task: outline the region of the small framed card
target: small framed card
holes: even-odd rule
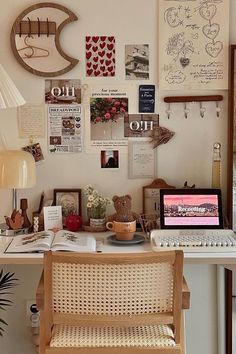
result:
[[[62,206],[48,206],[50,207],[45,207],[43,208],[44,218],[44,229],[46,230],[55,229],[61,229],[63,228],[62,221]]]

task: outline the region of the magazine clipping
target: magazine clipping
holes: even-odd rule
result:
[[[82,143],[81,120],[81,104],[67,105],[60,105],[56,104],[54,105],[48,105],[48,137],[49,153],[77,153],[82,151]]]

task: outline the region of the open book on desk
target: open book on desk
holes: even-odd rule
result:
[[[96,241],[95,237],[91,234],[86,233],[72,232],[65,230],[61,230],[55,233],[52,231],[44,231],[30,234],[26,235],[19,235],[14,237],[8,247],[5,251],[5,253],[19,253],[38,252],[42,252],[50,250],[55,251],[63,251],[86,252],[96,252]]]

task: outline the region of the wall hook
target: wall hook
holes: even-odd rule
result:
[[[169,120],[170,118],[171,111],[170,107],[170,103],[168,103],[168,107],[166,111],[167,117]]]
[[[187,108],[187,104],[185,101],[184,106],[184,116],[186,120],[188,117],[189,109]]]
[[[204,113],[205,115],[206,108],[202,106],[202,102],[200,102],[200,115],[203,119],[204,117]]]
[[[221,109],[219,106],[219,102],[217,100],[216,103],[216,116],[219,117],[220,117],[220,113]]]

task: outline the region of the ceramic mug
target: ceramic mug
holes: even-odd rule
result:
[[[134,234],[136,230],[136,219],[135,221],[129,222],[116,222],[118,221],[107,222],[106,225],[107,229],[115,232],[117,241],[118,240],[132,240],[134,236]]]

